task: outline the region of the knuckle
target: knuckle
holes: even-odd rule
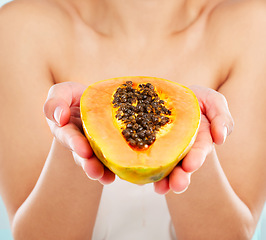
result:
[[[221,93],[219,93],[220,99],[221,97],[221,102],[223,102],[228,108],[228,103],[226,97]]]
[[[216,99],[219,104],[222,104],[227,107],[225,108],[228,108],[228,103],[226,97],[221,93],[217,91],[213,91],[216,93]]]
[[[55,84],[51,86],[48,92],[48,98],[51,98],[57,90],[58,89],[58,85],[60,84]]]
[[[52,99],[47,99],[45,103],[44,104],[43,111],[46,117],[50,119],[50,113],[49,115],[51,108]]]
[[[227,100],[225,96],[221,93],[213,89],[209,88],[208,91],[208,96],[213,99],[209,99],[211,100],[215,100],[217,103],[221,104],[221,103],[227,106],[228,106]]]
[[[228,122],[229,122],[228,127],[228,135],[231,134],[232,130],[233,131],[235,124],[235,123],[232,117],[230,115],[230,118]]]

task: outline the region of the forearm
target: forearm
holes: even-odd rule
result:
[[[215,150],[208,157],[202,167],[192,175],[191,183],[187,191],[179,195],[171,193],[167,194],[167,199],[169,208],[178,239],[184,239],[188,240],[193,239],[199,240],[216,239],[224,239],[228,240],[232,239],[250,239],[255,226],[252,215],[249,209],[241,199],[239,198],[230,185],[220,165]]]
[[[76,239],[90,239],[93,229],[102,190],[102,185],[87,178],[81,167],[77,166],[73,160],[71,152],[54,140],[51,150],[41,175],[35,187],[30,195],[18,210],[13,220],[12,228],[15,240],[45,239]]]

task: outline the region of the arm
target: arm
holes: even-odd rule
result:
[[[37,25],[46,22],[46,19],[40,19],[43,15],[35,9],[23,8],[23,1],[18,9],[8,5],[8,9],[3,8],[0,12],[0,79],[1,83],[0,90],[1,111],[0,118],[0,193],[5,203],[15,239],[90,239],[102,190],[102,185],[95,181],[89,180],[81,168],[75,164],[71,152],[56,141],[52,142],[52,137],[43,113],[43,105],[49,89],[53,84],[53,79],[49,67],[48,55],[52,56],[53,46],[46,46],[45,36],[49,36],[48,27]],[[42,27],[42,32],[39,37],[37,29]],[[32,21],[35,17],[39,20]]]
[[[265,125],[266,113],[265,109],[266,97],[265,93],[266,63],[265,57],[266,53],[265,10],[263,15],[258,15],[265,6],[260,6],[260,10],[253,13],[252,19],[236,27],[240,29],[244,26],[251,32],[245,34],[253,38],[246,38],[234,35],[236,39],[242,40],[235,43],[228,52],[232,51],[235,56],[235,64],[228,78],[218,90],[227,98],[235,124],[234,131],[224,145],[213,148],[202,167],[192,175],[190,186],[185,193],[178,195],[170,193],[166,196],[178,239],[251,239],[264,204],[266,197],[266,189],[265,184],[266,180],[265,171],[266,166],[265,157],[266,153],[265,144],[265,135],[266,129]],[[221,40],[231,34],[224,32],[224,36],[218,36]],[[242,35],[241,31],[234,30],[233,32]],[[247,8],[245,14],[250,12]],[[234,21],[228,17],[230,22]]]

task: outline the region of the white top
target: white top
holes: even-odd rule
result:
[[[105,186],[103,192],[96,221],[92,240],[170,240],[176,240],[174,231],[168,209],[166,201],[164,196],[154,193],[153,184],[148,184],[141,186],[135,185],[117,178],[114,183]]]

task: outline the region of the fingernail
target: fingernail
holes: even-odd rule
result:
[[[187,186],[185,189],[179,192],[175,191],[172,192],[176,194],[181,194],[185,192],[188,188]]]
[[[191,180],[191,177],[192,173],[188,173],[189,177],[189,181],[187,187],[181,191],[177,192],[178,191],[172,191],[176,194],[181,194],[185,192],[188,188],[190,184]]]
[[[93,181],[98,180],[98,179],[93,178],[89,176],[85,170],[85,161],[82,157],[78,156],[80,159],[80,163],[82,168],[86,175],[90,180],[95,180]]]
[[[58,108],[57,106],[54,112],[54,118],[60,127],[60,120],[63,110],[62,108],[58,106]]]
[[[224,143],[227,137],[227,133],[228,131],[226,126],[224,126],[223,131],[223,143]]]
[[[83,169],[85,173],[89,179],[95,181],[99,179],[95,179],[91,177],[87,174],[87,171],[86,173],[84,169]]]
[[[95,180],[93,181],[100,180],[96,178],[92,178],[91,176],[89,176],[85,169],[85,163],[87,160],[87,159],[80,157],[76,152],[72,151],[73,156],[77,164],[77,165],[81,166],[86,175],[90,180]]]

